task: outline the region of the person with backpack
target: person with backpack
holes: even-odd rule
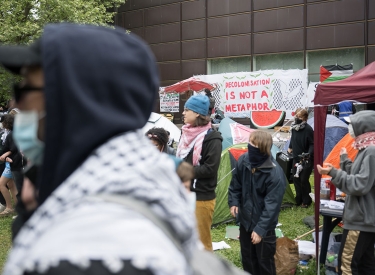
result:
[[[211,227],[216,199],[217,174],[220,162],[220,158],[222,149],[222,137],[220,133],[212,128],[209,116],[208,117],[209,101],[208,96],[200,95],[190,97],[186,102],[183,116],[184,125],[182,127],[182,133],[178,147],[176,156],[183,159],[194,166],[194,179],[191,183],[191,190],[196,193],[196,214],[199,236],[206,250],[212,251]]]
[[[273,143],[271,134],[259,130],[251,133],[248,146],[248,152],[244,154],[240,157],[232,174],[232,179],[228,191],[228,202],[232,216],[237,218],[240,224],[240,241],[243,269],[251,274],[276,275],[276,269],[274,257],[276,250],[276,240],[275,229],[278,222],[278,217],[286,187],[286,180],[283,170],[271,155],[271,148]]]

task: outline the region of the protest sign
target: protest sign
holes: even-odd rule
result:
[[[175,93],[160,93],[160,112],[171,112],[171,113],[175,112],[179,112],[179,94]]]
[[[286,111],[286,117],[289,118],[293,117],[294,111],[300,107],[306,107],[307,97],[307,70],[272,70],[252,72],[230,73],[210,75],[199,75],[194,77],[212,84],[216,84],[217,89],[212,93],[216,100],[215,107],[225,112],[225,116],[236,117],[250,117],[250,111],[268,111],[273,110]]]

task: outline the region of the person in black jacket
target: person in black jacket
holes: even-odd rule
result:
[[[291,137],[288,152],[293,154],[293,167],[292,171],[296,194],[296,205],[306,208],[313,202],[309,194],[311,192],[311,188],[309,180],[313,167],[313,160],[314,144],[313,140],[314,134],[312,127],[307,123],[308,113],[306,109],[299,108],[296,110],[295,121],[291,127]],[[301,157],[303,153],[308,154],[306,157]],[[299,164],[303,166],[298,167]]]
[[[208,116],[209,100],[207,96],[197,95],[189,98],[185,105],[185,109],[183,113],[183,117],[185,125],[182,128],[182,133],[176,156],[183,159],[189,163],[193,164],[195,177],[191,185],[191,191],[196,192],[196,215],[198,228],[200,239],[207,250],[212,251],[211,227],[216,198],[215,190],[217,185],[217,172],[219,167],[222,148],[222,135],[211,127],[210,117]]]
[[[254,131],[250,136],[248,147],[248,152],[241,156],[232,174],[232,178],[228,192],[228,202],[232,216],[237,217],[240,223],[240,241],[243,269],[251,274],[260,274],[265,275],[269,274],[276,275],[276,270],[274,258],[276,250],[276,239],[275,230],[286,186],[286,180],[282,169],[271,155],[272,138],[270,134],[262,131]]]

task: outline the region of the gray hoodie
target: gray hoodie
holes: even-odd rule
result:
[[[375,146],[371,145],[366,148],[359,151],[354,161],[350,160],[346,154],[341,155],[340,160],[340,170],[333,168],[329,174],[332,178],[332,183],[338,188],[347,194],[343,217],[344,225],[344,229],[351,230],[356,230],[368,232],[375,232]],[[369,132],[375,132],[375,111],[361,111],[350,117],[354,132],[356,136]]]

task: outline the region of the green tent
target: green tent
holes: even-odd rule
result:
[[[218,184],[216,188],[216,203],[213,218],[213,225],[215,225],[229,221],[233,219],[233,218],[230,214],[228,203],[228,188],[230,184],[232,176],[232,172],[238,159],[243,153],[247,152],[247,143],[242,143],[240,144],[233,145],[223,150],[221,156],[221,160],[218,172]],[[289,184],[287,184],[286,191],[283,200],[283,204],[295,204],[294,196]]]

